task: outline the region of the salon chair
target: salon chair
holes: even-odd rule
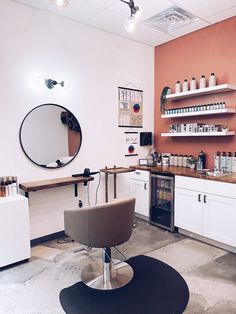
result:
[[[119,288],[127,284],[133,277],[133,269],[125,262],[114,262],[111,257],[111,247],[115,247],[129,240],[132,234],[134,214],[135,200],[134,198],[126,198],[124,199],[115,200],[108,203],[92,206],[90,207],[64,211],[65,233],[74,240],[88,247],[103,248],[102,263],[96,263],[90,264],[82,270],[81,277],[82,281],[88,286],[100,290],[109,290]]]

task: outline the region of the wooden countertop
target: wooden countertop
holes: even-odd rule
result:
[[[184,176],[202,179],[210,180],[228,183],[232,183],[236,184],[236,173],[226,174],[226,175],[215,177],[217,176],[211,176],[199,173],[198,171],[183,167],[165,166],[167,167],[160,166],[156,166],[152,167],[148,166],[143,166],[133,165],[135,166],[130,166],[131,169],[136,169],[148,171],[152,173],[158,172],[161,173],[175,175]]]
[[[69,185],[74,184],[82,183],[94,180],[94,178],[92,177],[63,177],[65,178],[60,178],[45,180],[37,181],[22,183],[19,184],[19,188],[26,192],[41,190],[45,189],[52,188]]]

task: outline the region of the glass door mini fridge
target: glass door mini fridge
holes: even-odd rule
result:
[[[150,219],[150,223],[158,226],[172,232],[175,231],[174,222],[174,176],[167,174],[169,175],[155,173],[151,173],[151,202]]]

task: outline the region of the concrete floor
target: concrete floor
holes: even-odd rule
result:
[[[170,265],[180,272],[188,284],[190,292],[190,299],[185,314],[198,314],[202,313],[213,314],[236,314],[236,255],[178,234],[172,234],[149,224],[143,221],[139,221],[130,240],[119,248],[128,257],[145,254],[163,261]],[[78,243],[59,244],[54,240],[32,248],[32,257],[29,262],[5,269],[0,271],[0,314],[60,314],[64,313],[60,305],[58,296],[61,289],[71,285],[80,280],[80,273],[84,266],[91,260],[96,260],[101,251],[94,249],[89,253],[85,252],[72,253],[78,247]],[[113,257],[118,257],[116,252]],[[144,314],[148,314],[148,308]]]

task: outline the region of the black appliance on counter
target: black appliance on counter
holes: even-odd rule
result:
[[[158,226],[167,230],[173,232],[175,231],[174,222],[174,175],[167,174],[161,173],[151,173],[151,200],[150,219],[150,223],[154,225]]]

